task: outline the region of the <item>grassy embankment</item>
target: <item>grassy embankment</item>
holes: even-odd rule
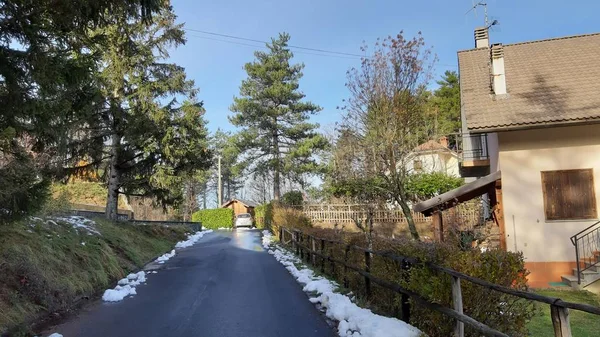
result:
[[[97,295],[113,283],[157,256],[171,249],[176,242],[185,238],[185,230],[181,228],[165,228],[157,226],[136,226],[125,224],[115,224],[99,219],[89,226],[92,230],[81,228],[74,228],[73,224],[50,217],[38,218],[31,217],[11,224],[0,224],[0,334],[11,328],[13,335],[27,335],[30,324],[45,315],[65,311],[80,299]]]

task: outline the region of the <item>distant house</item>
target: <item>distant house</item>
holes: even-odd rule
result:
[[[254,215],[254,209],[257,205],[256,204],[252,202],[234,198],[223,204],[222,204],[221,208],[229,208],[233,209],[234,213],[235,217],[236,216],[243,213],[249,213],[253,215]]]
[[[587,269],[581,285],[588,284],[600,278],[595,268],[600,250],[600,230],[597,195],[600,191],[600,68],[600,33],[511,44],[490,44],[487,29],[480,28],[475,31],[475,49],[458,52],[461,96],[462,141],[465,154],[459,165],[463,177],[485,177],[451,192],[415,206],[415,210],[429,215],[443,209],[453,200],[462,201],[482,192],[489,195],[501,233],[502,248],[522,252],[526,260],[526,268],[530,271],[529,282],[532,287],[545,287],[550,283],[563,281],[577,286],[576,268]]]
[[[443,137],[438,140],[440,141],[430,140],[416,147],[409,157],[409,159],[405,164],[407,171],[411,173],[432,173],[437,172],[444,173],[451,176],[460,177],[458,154],[448,147],[448,138]]]

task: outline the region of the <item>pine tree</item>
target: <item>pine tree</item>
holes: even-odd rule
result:
[[[105,15],[113,10],[121,12],[125,19],[138,18],[147,22],[160,6],[160,0],[69,0],[41,1],[1,0],[0,5],[0,103],[2,110],[0,117],[0,185],[2,189],[0,196],[0,220],[14,218],[35,210],[43,204],[50,178],[55,177],[62,173],[61,168],[66,126],[76,114],[83,110],[94,100],[89,89],[91,71],[94,67],[93,56],[82,52],[87,38],[84,33],[92,26],[99,27],[103,25]]]
[[[243,187],[245,183],[241,180],[244,169],[244,163],[240,159],[241,152],[236,143],[236,138],[229,132],[225,132],[219,129],[218,129],[211,138],[212,147],[214,154],[221,157],[221,170],[223,190],[223,202],[231,199],[236,196]],[[215,186],[216,188],[217,172],[217,168],[214,166]]]
[[[438,134],[445,135],[459,132],[461,127],[460,106],[460,90],[458,74],[454,71],[446,71],[441,80],[437,81],[439,88],[433,92],[432,102],[437,114],[437,122]]]
[[[210,155],[207,142],[207,133],[203,113],[202,103],[196,101],[196,91],[192,81],[186,79],[184,69],[178,65],[163,62],[168,58],[168,48],[175,47],[185,42],[181,25],[175,25],[175,17],[170,6],[165,6],[154,18],[150,26],[141,20],[130,20],[116,12],[107,19],[109,24],[90,33],[90,39],[99,42],[89,47],[94,54],[100,55],[99,62],[98,82],[100,101],[96,109],[86,116],[84,133],[80,138],[84,148],[93,158],[90,163],[102,163],[108,190],[106,216],[110,219],[116,219],[119,194],[153,197],[164,205],[175,203],[183,198],[185,176],[197,170],[208,168]],[[177,97],[184,97],[183,103],[178,102]],[[101,143],[109,145],[97,147]],[[93,151],[98,147],[103,151]]]
[[[327,147],[327,140],[315,131],[319,126],[308,122],[309,117],[322,109],[317,105],[303,100],[305,96],[299,89],[299,81],[302,76],[303,64],[290,64],[293,55],[288,46],[289,35],[284,32],[267,44],[268,52],[255,51],[256,60],[245,65],[248,78],[242,82],[240,89],[240,97],[236,97],[230,109],[234,114],[230,119],[231,123],[241,129],[237,136],[240,149],[246,152],[245,161],[252,167],[252,172],[273,172],[273,193],[276,201],[281,197],[281,185],[283,176],[289,176],[301,181],[304,175],[321,172],[323,168],[315,159],[314,154]]]

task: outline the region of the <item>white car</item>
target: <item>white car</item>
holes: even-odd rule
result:
[[[247,213],[242,213],[238,215],[237,216],[235,220],[235,228],[242,227],[250,227],[250,229],[253,225],[253,222],[251,214]]]

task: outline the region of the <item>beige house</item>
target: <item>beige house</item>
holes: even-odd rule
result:
[[[481,28],[475,31],[475,49],[458,52],[461,92],[463,148],[473,155],[470,161],[462,160],[459,168],[464,177],[482,178],[455,190],[415,206],[416,210],[430,215],[449,207],[452,200],[462,201],[481,193],[488,193],[494,210],[494,218],[500,228],[502,249],[523,252],[529,272],[529,284],[533,287],[546,287],[551,282],[565,282],[575,286],[586,286],[600,278],[600,268],[596,269],[600,253],[600,226],[598,216],[600,183],[600,34],[593,34],[511,44],[489,44],[488,30]]]
[[[448,140],[446,137],[442,137],[438,141],[430,140],[416,147],[409,157],[409,159],[405,162],[406,170],[411,173],[432,173],[437,172],[444,173],[451,176],[458,177],[460,176],[458,154],[448,147]]]
[[[465,134],[485,135],[489,157],[489,172],[501,171],[501,184],[506,246],[508,250],[524,252],[527,267],[531,273],[529,280],[532,286],[545,286],[550,282],[560,281],[563,274],[568,281],[576,265],[576,249],[570,238],[598,221],[598,200],[595,195],[600,193],[600,74],[600,34],[594,34],[504,45],[500,44],[489,45],[486,30],[479,29],[476,33],[476,49],[458,52],[461,83],[461,97],[463,128]],[[587,248],[580,245],[579,258],[586,258],[600,249],[599,237],[595,237],[596,242],[590,242]]]

